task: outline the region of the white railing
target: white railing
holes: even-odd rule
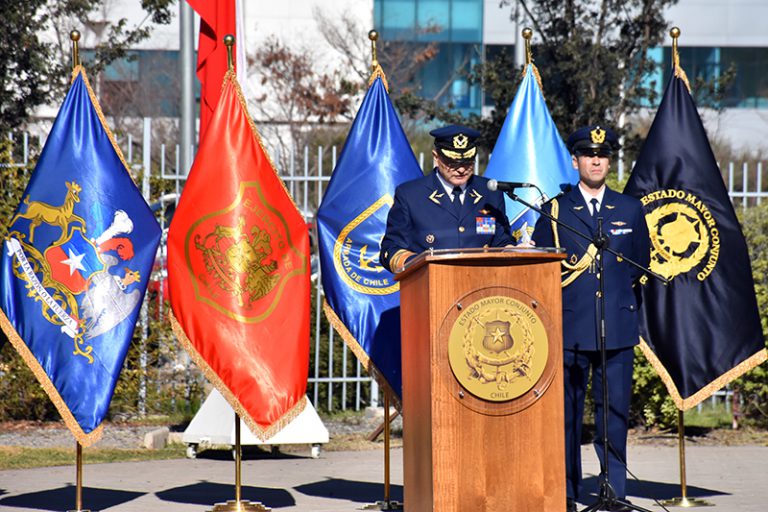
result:
[[[308,394],[315,407],[329,410],[353,408],[357,410],[365,406],[378,404],[378,388],[343,342],[328,325],[322,312],[323,291],[320,283],[317,244],[313,243],[313,256],[314,316],[312,320],[312,357],[310,363],[308,386]],[[126,159],[133,171],[145,178],[139,185],[145,192],[148,202],[162,208],[171,203],[176,203],[183,187],[186,177],[179,171],[178,145],[159,144],[151,156],[146,150],[153,147],[150,120],[146,118],[140,143],[130,135],[117,139]],[[337,146],[329,148],[319,147],[292,152],[284,167],[275,159],[278,170],[294,200],[309,222],[313,221],[337,158]],[[744,209],[768,199],[768,191],[764,187],[762,161],[752,165],[729,162],[722,166],[724,179],[734,204]],[[15,163],[0,165],[0,174],[8,166],[28,167],[42,146],[41,138],[24,135],[13,138]],[[151,165],[151,176],[172,184],[154,191],[142,171]],[[418,154],[418,159],[422,167],[431,160],[430,155]],[[319,403],[323,394],[325,403]]]

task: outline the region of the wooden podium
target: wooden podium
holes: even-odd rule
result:
[[[544,249],[504,249],[440,251],[422,254],[400,275],[403,391],[404,493],[405,510],[412,512],[564,512],[566,499],[565,491],[560,263],[564,255]]]

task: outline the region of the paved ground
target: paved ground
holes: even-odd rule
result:
[[[375,450],[358,452],[324,452],[319,459],[287,455],[276,458],[265,456],[243,461],[243,497],[285,512],[302,511],[316,512],[353,510],[383,497],[383,453]],[[91,509],[125,512],[141,511],[188,512],[209,510],[213,504],[233,498],[234,465],[225,452],[208,452],[208,456],[192,460],[182,460],[86,465],[84,472],[84,506]],[[696,446],[687,446],[688,496],[708,499],[722,512],[765,512],[768,508],[768,446]],[[26,470],[0,471],[0,512],[39,510],[61,511],[74,508],[75,467],[56,467]],[[662,510],[650,498],[668,498],[680,495],[677,447],[671,446],[654,446],[630,445],[630,469],[640,479],[628,485],[629,497],[634,503],[654,511]],[[392,452],[392,498],[402,499],[402,451],[396,448]],[[591,447],[584,446],[586,486],[596,487],[597,460]]]

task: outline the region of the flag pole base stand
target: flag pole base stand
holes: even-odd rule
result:
[[[692,498],[682,497],[677,497],[679,498],[674,498],[660,501],[660,504],[664,506],[678,507],[691,508],[695,507],[714,506],[714,504],[710,502],[705,500]]]
[[[403,510],[403,504],[397,501],[393,500],[387,501],[378,501],[374,503],[370,504],[363,505],[359,510],[375,510],[386,511]]]
[[[247,500],[230,500],[225,503],[216,503],[210,512],[254,512],[271,511],[271,509],[257,502],[258,503],[251,502]]]
[[[86,509],[79,509],[75,510],[67,510],[67,512],[91,512],[90,510]]]

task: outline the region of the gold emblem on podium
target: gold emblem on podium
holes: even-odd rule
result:
[[[491,296],[479,300],[463,308],[461,313],[454,323],[450,333],[448,350],[450,367],[455,377],[466,390],[479,398],[495,402],[505,402],[521,396],[530,390],[537,382],[544,372],[548,358],[548,339],[542,320],[531,307],[514,298],[502,296]]]

